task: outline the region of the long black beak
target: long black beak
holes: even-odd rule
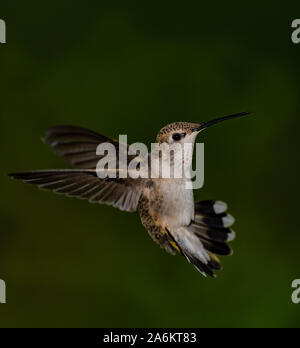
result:
[[[220,122],[234,118],[235,118],[248,115],[252,113],[250,112],[241,112],[243,113],[239,113],[226,116],[222,117],[209,121],[203,123],[198,127],[192,130],[195,132],[198,132],[210,126]]]

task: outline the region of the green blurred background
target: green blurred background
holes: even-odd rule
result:
[[[300,233],[297,218],[299,211],[300,46],[291,42],[291,20],[300,17],[299,2],[295,0],[278,6],[254,1],[248,7],[237,2],[208,6],[198,2],[118,2],[113,5],[106,2],[30,1],[1,3],[0,16],[7,23],[7,44],[0,45],[0,104],[1,126],[0,278],[7,282],[7,304],[0,304],[0,327],[298,327],[300,322],[300,306],[291,303],[291,281],[300,277],[299,254]],[[173,257],[154,244],[141,224],[137,213],[129,214],[112,208],[52,194],[8,178],[6,173],[33,169],[66,168],[65,164],[40,140],[46,127],[58,124],[72,124],[86,127],[112,137],[127,133],[129,142],[143,141],[150,145],[161,127],[175,121],[197,122],[241,111],[255,111],[251,117],[224,123],[206,131],[197,140],[205,142],[205,187],[196,193],[196,199],[221,199],[227,202],[236,220],[235,229],[238,239],[232,244],[235,256],[222,258],[224,268],[215,279],[205,279],[180,256]]]

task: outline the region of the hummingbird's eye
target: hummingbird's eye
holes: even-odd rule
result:
[[[177,133],[174,133],[172,136],[173,140],[175,141],[179,141],[181,138],[181,134]]]

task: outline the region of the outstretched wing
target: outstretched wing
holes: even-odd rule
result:
[[[43,189],[49,189],[56,193],[72,197],[76,197],[89,200],[90,202],[97,203],[102,203],[110,205],[126,211],[135,211],[137,207],[141,193],[142,183],[141,179],[134,179],[128,178],[124,179],[118,178],[110,178],[100,179],[97,175],[95,170],[81,170],[72,169],[68,170],[50,170],[8,174],[13,178],[22,180],[31,184],[34,184]]]
[[[120,153],[127,154],[128,150],[128,146],[120,143],[107,137],[93,131],[81,127],[64,125],[60,125],[47,129],[44,141],[53,148],[55,153],[59,156],[63,157],[67,162],[76,168],[81,169],[96,169],[97,164],[101,157],[102,156],[96,155],[96,150],[99,144],[106,143],[113,144],[115,148],[117,157],[117,164]],[[127,155],[127,159],[128,163],[137,156]]]

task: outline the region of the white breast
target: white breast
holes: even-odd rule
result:
[[[189,225],[194,218],[194,205],[193,190],[189,189],[186,189],[186,181],[183,179],[167,179],[163,180],[160,180],[159,189],[160,194],[161,192],[162,201],[160,207],[160,219],[162,224],[166,226],[172,227],[176,227]]]

